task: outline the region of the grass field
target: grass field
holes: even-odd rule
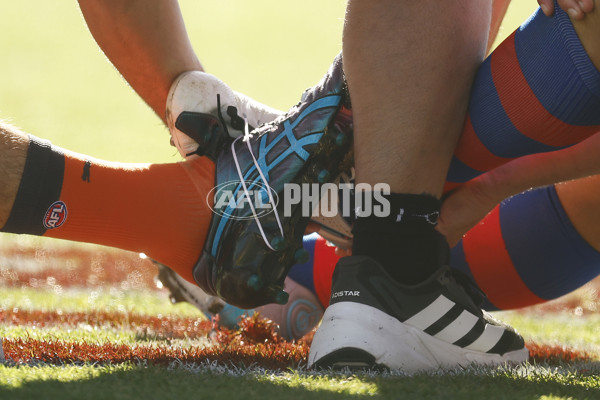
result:
[[[33,398],[43,393],[45,398],[141,398],[158,399],[176,397],[229,398],[236,396],[242,387],[247,398],[277,397],[333,399],[366,396],[380,398],[596,398],[600,393],[600,344],[599,283],[589,285],[564,299],[525,311],[499,313],[500,318],[508,321],[526,337],[532,357],[529,365],[516,368],[472,369],[445,374],[434,374],[409,377],[396,373],[319,373],[304,369],[310,337],[297,343],[283,342],[271,333],[272,327],[247,324],[239,331],[219,330],[190,305],[171,305],[165,291],[155,287],[153,281],[154,270],[150,263],[134,254],[84,245],[38,246],[34,241],[18,239],[11,246],[1,245],[0,284],[3,289],[0,301],[0,332],[8,362],[0,367],[0,398]]]
[[[308,343],[264,343],[265,336],[275,341],[269,326],[252,325],[252,321],[240,332],[218,330],[196,310],[184,304],[172,306],[165,291],[153,286],[154,267],[135,255],[105,248],[2,234],[0,238],[0,338],[5,338],[6,364],[0,366],[0,398],[94,399],[121,398],[167,399],[172,398],[254,398],[334,399],[372,397],[385,399],[406,398],[480,398],[535,399],[600,398],[600,314],[597,282],[560,301],[521,312],[500,313],[500,317],[514,325],[526,338],[532,352],[531,364],[516,368],[474,369],[451,373],[408,377],[394,373],[318,373],[304,369]],[[3,3],[0,30],[0,117],[34,134],[69,149],[104,159],[137,162],[167,162],[179,160],[160,121],[134,94],[105,59],[87,31],[75,2],[29,0]],[[318,80],[340,48],[344,0],[309,0],[299,3],[272,0],[186,1],[180,1],[192,40],[207,70],[216,74],[236,89],[283,110],[296,102],[303,90]],[[505,36],[534,9],[535,0],[519,0],[512,8],[500,35]]]

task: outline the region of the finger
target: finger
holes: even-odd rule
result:
[[[579,3],[579,4],[581,8],[584,13],[588,13],[594,10],[594,1],[592,0],[580,0]]]
[[[577,8],[568,8],[567,11],[568,14],[571,19],[576,20],[580,20],[584,18],[585,14],[579,7]]]
[[[585,14],[581,6],[582,0],[560,0],[558,3],[561,8],[567,12],[571,19],[580,20],[584,18]]]
[[[538,3],[543,13],[547,16],[552,16],[554,12],[554,4],[553,0],[538,0]]]

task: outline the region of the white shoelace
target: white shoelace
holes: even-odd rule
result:
[[[235,144],[240,138],[247,143],[248,149],[252,157],[255,166],[267,190],[269,201],[273,210],[282,238],[284,237],[283,229],[277,209],[271,191],[271,189],[254,155],[250,142],[251,137],[248,127],[249,125],[247,119],[244,117],[245,128],[244,135],[237,138],[232,142],[231,146],[234,162],[243,188],[254,218],[256,222],[262,237],[265,243],[271,250],[276,251],[271,245],[267,238],[253,204],[250,200],[249,192],[246,185],[238,160],[235,148]]]

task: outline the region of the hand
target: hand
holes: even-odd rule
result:
[[[487,215],[498,203],[498,195],[492,192],[495,187],[491,181],[488,174],[485,174],[460,186],[454,191],[443,201],[436,230],[445,235],[450,247],[455,246],[464,235]]]
[[[600,131],[585,140],[566,149],[520,157],[491,170],[464,184],[449,194],[442,204],[437,230],[445,235],[450,245],[454,246],[467,231],[473,227],[482,219],[499,203],[505,199],[522,192],[530,189],[593,175],[600,175],[600,165],[599,161],[600,147]]]
[[[594,7],[594,0],[558,0],[559,6],[568,13],[571,18],[577,20],[581,20],[585,17],[585,13],[591,12]],[[554,12],[554,0],[538,0],[538,3],[546,16],[551,16]]]

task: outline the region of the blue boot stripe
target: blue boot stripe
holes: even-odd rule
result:
[[[305,146],[318,143],[323,136],[323,132],[317,132],[306,135],[299,139],[294,136],[293,129],[299,125],[301,121],[312,113],[326,108],[337,107],[342,99],[341,95],[332,95],[317,100],[311,104],[291,123],[288,120],[284,121],[284,131],[279,135],[268,145],[266,145],[267,135],[265,135],[260,139],[257,160],[260,168],[268,182],[270,174],[270,171],[294,153],[305,162],[311,154],[304,149]],[[216,256],[221,236],[229,219],[227,215],[231,213],[232,208],[229,204],[219,222],[212,245],[211,254]],[[268,165],[266,163],[266,157],[279,141],[286,137],[291,145],[287,149]],[[244,176],[244,182],[256,171],[256,167],[252,164]],[[246,182],[249,189],[255,186],[261,178],[258,175],[255,180],[251,182]],[[240,182],[234,191],[235,198],[237,198],[237,193],[243,188]]]

